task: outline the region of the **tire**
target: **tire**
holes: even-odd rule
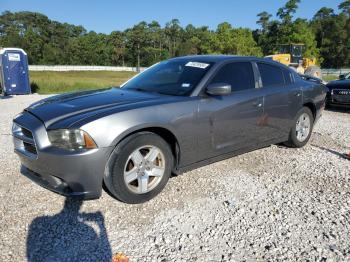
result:
[[[332,108],[332,104],[330,104],[330,103],[326,101],[325,104],[325,109],[331,109]]]
[[[306,145],[309,140],[312,133],[313,128],[314,118],[312,113],[310,109],[306,107],[303,107],[303,108],[299,110],[294,120],[294,123],[289,135],[289,139],[285,144],[290,147],[299,148],[300,148]],[[300,124],[300,120],[301,116],[303,118],[309,118],[309,124],[308,126],[305,122],[304,124]],[[302,127],[305,123],[305,129],[302,129]],[[298,133],[297,129],[301,130]],[[302,137],[302,133],[304,134]]]
[[[305,71],[305,73],[304,74],[309,76],[316,77],[320,79],[322,79],[322,72],[320,68],[316,66],[309,66]]]
[[[169,179],[174,164],[173,155],[169,145],[162,137],[150,132],[139,132],[128,137],[119,143],[114,150],[108,163],[109,175],[105,177],[105,184],[108,189],[109,193],[119,200],[126,203],[133,204],[143,203],[153,198],[163,190]]]
[[[6,96],[7,95],[5,91],[2,87],[1,82],[0,84],[0,92],[2,96]]]

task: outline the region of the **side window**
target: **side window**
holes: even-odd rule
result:
[[[289,70],[282,69],[286,85],[290,85],[289,84],[293,83],[293,80],[291,72],[287,71]]]
[[[250,62],[235,62],[226,65],[221,68],[214,77],[211,81],[211,83],[226,83],[231,85],[232,92],[249,89],[255,89],[255,84],[254,73]]]
[[[280,67],[262,63],[258,63],[258,67],[260,72],[263,87],[281,86],[285,85],[285,82],[283,73],[281,68]]]

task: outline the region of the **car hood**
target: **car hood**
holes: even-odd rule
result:
[[[336,81],[332,81],[327,84],[327,87],[330,89],[338,88],[345,89],[350,89],[350,80],[334,80]]]
[[[25,110],[36,116],[38,118],[48,127],[53,124],[64,119],[71,118],[77,119],[82,118],[86,115],[112,109],[117,109],[122,107],[124,110],[151,104],[157,104],[177,97],[162,95],[155,93],[150,93],[119,89],[121,88],[112,88],[110,89],[97,90],[91,91],[87,91],[58,95],[41,100],[31,105],[27,108]]]

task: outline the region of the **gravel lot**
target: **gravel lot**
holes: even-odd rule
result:
[[[24,261],[27,257],[31,261],[108,261],[114,253],[121,251],[133,261],[227,261],[275,260],[350,261],[350,161],[341,157],[340,153],[350,151],[350,110],[326,111],[314,130],[311,142],[303,149],[291,149],[276,145],[213,164],[172,178],[166,188],[156,199],[141,205],[129,205],[118,202],[105,193],[99,200],[81,203],[69,201],[34,184],[19,173],[19,161],[13,152],[12,139],[10,133],[12,118],[26,106],[45,96],[31,95],[0,99],[0,194],[1,198],[0,219],[0,261]]]

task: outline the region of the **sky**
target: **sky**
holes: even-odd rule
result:
[[[222,22],[228,22],[235,27],[247,27],[252,29],[257,28],[256,21],[258,12],[265,11],[275,15],[279,7],[283,6],[287,0],[172,0],[125,0],[121,1],[115,0],[61,0],[57,1],[41,0],[0,0],[0,12],[7,10],[12,12],[21,11],[33,11],[42,13],[46,15],[52,20],[83,26],[88,30],[92,30],[100,33],[109,33],[114,30],[124,30],[142,21],[150,22],[154,20],[158,21],[163,27],[167,22],[174,18],[179,19],[182,27],[190,23],[196,26],[208,25],[210,29],[215,29],[218,24]],[[302,0],[295,17],[298,17],[310,19],[320,8],[325,6],[337,10],[337,7],[343,0]]]

